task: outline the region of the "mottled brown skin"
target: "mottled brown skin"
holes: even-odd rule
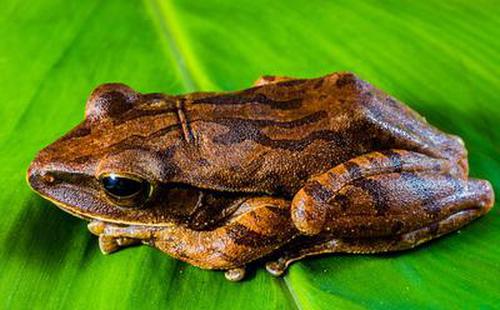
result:
[[[70,132],[40,152],[29,168],[28,181],[34,190],[66,211],[90,221],[89,230],[98,236],[101,249],[105,254],[136,243],[149,244],[179,259],[202,268],[227,270],[226,278],[239,281],[244,275],[245,265],[258,259],[269,260],[265,267],[275,275],[281,274],[290,263],[305,256],[332,252],[373,253],[407,249],[457,229],[489,211],[494,202],[492,187],[487,181],[468,178],[467,153],[460,138],[446,134],[429,125],[423,118],[400,102],[349,73],[336,73],[315,79],[297,79],[281,77],[264,77],[258,80],[255,87],[237,92],[217,93],[194,93],[176,96],[160,94],[140,94],[122,84],[106,84],[97,88],[88,99],[85,120]],[[144,204],[127,208],[117,205],[103,190],[99,177],[107,172],[140,177],[152,185],[152,195]]]

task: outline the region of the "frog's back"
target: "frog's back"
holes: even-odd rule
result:
[[[402,104],[349,73],[338,73],[315,79],[298,79],[251,88],[243,91],[221,94],[192,94],[183,97],[189,133],[193,147],[185,156],[192,158],[190,169],[183,169],[193,175],[184,175],[188,182],[196,184],[202,178],[204,185],[223,190],[261,192],[291,195],[312,175],[320,173],[352,158],[372,151],[395,148],[415,151],[435,157],[456,158],[466,171],[464,162],[465,150],[457,138],[443,133],[427,124],[423,118]],[[193,170],[193,160],[198,163]]]

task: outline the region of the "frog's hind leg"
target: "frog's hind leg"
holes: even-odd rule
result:
[[[368,237],[339,237],[329,232],[314,236],[301,236],[290,245],[284,247],[277,259],[266,263],[266,270],[274,276],[279,276],[283,274],[290,264],[305,257],[329,253],[339,253],[370,254],[405,250],[413,248],[423,243],[458,229],[487,212],[492,204],[477,192],[485,193],[484,182],[473,180],[468,182],[469,190],[445,197],[432,203],[437,210],[461,210],[442,219],[417,229],[403,233],[372,238]],[[401,225],[391,226],[391,229],[401,229]],[[370,224],[361,220],[361,226]]]
[[[438,159],[414,152],[402,150],[387,150],[363,155],[333,168],[329,171],[313,178],[295,196],[292,203],[292,219],[302,233],[311,237],[331,236],[331,240],[326,240],[295,252],[291,251],[275,263],[268,264],[268,268],[278,273],[290,263],[305,256],[331,252],[372,253],[405,250],[460,228],[490,210],[494,203],[494,194],[490,183],[483,180],[468,179],[463,175],[454,173],[453,164],[445,159]]]
[[[473,180],[455,172],[455,164],[445,159],[432,158],[422,154],[404,150],[386,150],[365,154],[341,164],[322,174],[310,179],[302,189],[292,198],[291,217],[299,231],[306,235],[317,235],[323,232],[330,232],[339,235],[359,237],[374,237],[390,235],[411,231],[430,224],[462,210],[471,202],[485,214],[493,205],[493,191],[490,183],[483,180]],[[438,204],[444,199],[450,203]]]

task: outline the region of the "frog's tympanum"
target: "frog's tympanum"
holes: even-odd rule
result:
[[[202,268],[224,270],[228,280],[239,280],[244,277],[246,264],[258,260],[264,262],[267,270],[274,275],[281,275],[290,263],[308,256],[326,253],[373,253],[404,250],[456,230],[488,212],[494,204],[492,186],[486,181],[469,178],[467,156],[463,141],[458,137],[441,132],[408,107],[350,73],[336,73],[319,78],[301,79],[278,77],[261,77],[254,87],[240,91],[219,93],[203,92],[182,95],[142,94],[122,84],[105,84],[94,90],[87,102],[85,120],[64,136],[40,151],[28,170],[28,181],[34,190],[67,212],[89,221],[89,231],[98,236],[101,252],[108,253],[138,243],[150,245],[178,259]]]

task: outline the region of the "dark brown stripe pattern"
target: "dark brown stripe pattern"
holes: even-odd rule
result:
[[[391,193],[387,191],[383,185],[378,181],[374,179],[370,178],[363,178],[355,180],[350,184],[359,188],[360,188],[366,192],[371,196],[377,215],[384,215],[388,211],[389,207],[389,203],[386,198],[391,197]]]
[[[313,132],[304,138],[299,140],[285,139],[272,139],[266,135],[260,129],[271,126],[283,128],[294,128],[314,123],[329,116],[325,111],[319,111],[302,118],[287,122],[282,122],[270,120],[261,120],[234,118],[221,118],[211,121],[230,128],[226,133],[214,137],[212,142],[225,145],[241,143],[246,140],[251,140],[257,143],[271,148],[292,150],[293,151],[301,151],[314,141],[319,139],[328,141],[339,140],[340,136],[336,132],[329,130],[321,130]]]
[[[227,234],[236,244],[246,246],[250,248],[253,248],[269,246],[276,244],[277,239],[277,235],[267,235],[256,232],[252,230],[246,226],[238,223],[234,223],[228,227]]]
[[[235,94],[227,94],[208,97],[197,99],[191,102],[193,105],[200,104],[225,105],[259,104],[268,105],[272,109],[288,110],[292,109],[296,109],[302,106],[302,99],[276,100],[268,98],[266,95],[260,93],[250,96],[240,93]]]

